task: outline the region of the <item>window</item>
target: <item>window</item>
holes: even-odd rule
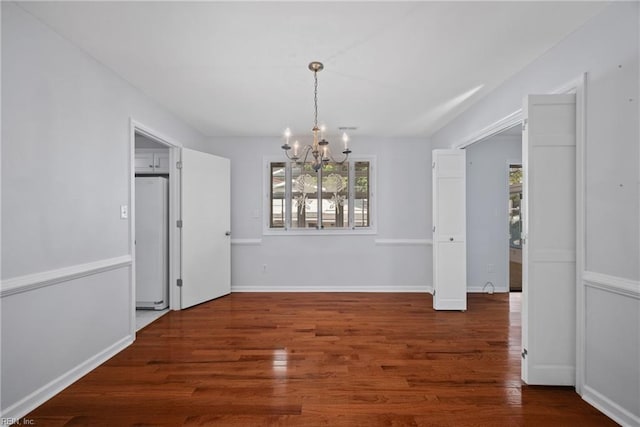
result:
[[[314,231],[325,230],[372,230],[372,160],[356,160],[338,164],[330,164],[315,172],[310,163],[300,164],[288,162],[268,162],[268,207],[269,217],[268,230]]]
[[[370,176],[370,169],[369,162],[355,162],[355,178],[354,217],[354,223],[356,227],[368,227],[370,224],[369,208],[370,200],[369,190]]]
[[[510,237],[509,242],[511,248],[521,248],[522,216],[521,206],[522,194],[522,167],[518,165],[510,165],[509,174],[510,195],[509,198],[509,229]]]
[[[270,220],[271,227],[282,228],[285,224],[286,213],[285,196],[285,162],[279,163],[271,163],[270,168],[270,174],[271,182],[270,186],[271,190],[270,198],[272,201],[272,206]]]

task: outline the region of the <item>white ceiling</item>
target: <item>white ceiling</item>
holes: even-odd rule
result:
[[[319,74],[319,118],[331,132],[342,126],[357,126],[356,135],[427,137],[472,104],[549,49],[603,8],[603,2],[411,2],[21,2],[24,8],[207,136],[278,136],[287,125],[296,133],[308,133],[313,123],[313,76],[306,66],[313,60],[323,61],[326,69]]]

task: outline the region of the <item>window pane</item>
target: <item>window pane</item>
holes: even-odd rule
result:
[[[292,164],[292,213],[291,228],[315,228],[317,225],[317,199],[318,195],[317,190],[317,174],[313,169],[310,163],[306,163],[302,166],[296,164]]]
[[[360,162],[355,162],[355,178],[354,217],[354,223],[355,227],[369,227],[370,223],[369,212],[369,193],[370,171],[369,162],[364,161]]]
[[[285,225],[286,211],[285,188],[285,163],[278,163],[271,163],[270,168],[271,183],[270,186],[271,191],[270,198],[271,202],[270,217],[270,228],[283,228]]]
[[[521,208],[522,190],[522,179],[523,175],[522,167],[517,165],[510,165],[509,178],[510,189],[509,208],[509,220],[510,246],[513,248],[521,248],[522,214]]]
[[[337,228],[348,227],[348,203],[349,199],[348,194],[348,164],[342,164],[344,165],[332,164],[325,166],[322,170],[322,224],[324,228]]]
[[[515,192],[510,194],[509,205],[509,221],[510,243],[511,248],[521,248],[521,224],[522,226],[521,217],[521,192]]]

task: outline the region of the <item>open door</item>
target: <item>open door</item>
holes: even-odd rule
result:
[[[448,150],[433,150],[432,166],[433,172],[432,180],[433,190],[432,198],[433,212],[433,308],[437,310],[467,310],[466,249],[466,170],[465,151],[460,149]]]
[[[230,160],[197,151],[182,148],[181,188],[182,233],[182,267],[181,308],[186,308],[230,293]]]
[[[576,95],[530,95],[525,100],[523,110],[523,169],[524,173],[523,204],[524,215],[523,228],[523,240],[522,358],[522,379],[526,384],[547,385],[575,385],[576,260]]]

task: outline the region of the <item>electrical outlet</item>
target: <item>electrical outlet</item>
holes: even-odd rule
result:
[[[120,208],[120,218],[123,219],[127,219],[128,217],[128,206],[126,205],[121,205]]]
[[[262,268],[262,272],[265,273],[267,272],[267,265],[265,264],[263,264]]]

